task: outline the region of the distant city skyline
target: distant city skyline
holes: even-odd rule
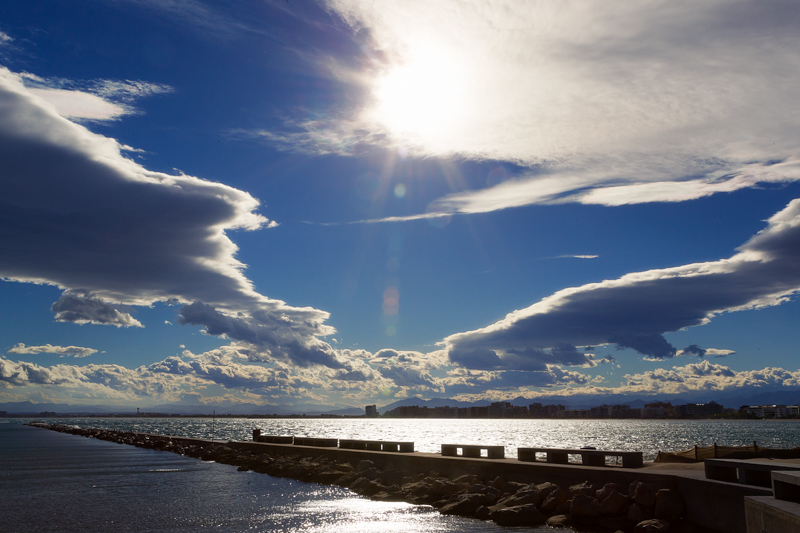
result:
[[[387,404],[407,397],[504,400],[520,397],[743,397],[800,390],[800,106],[800,6],[791,2],[717,1],[587,2],[370,2],[358,0],[208,2],[204,0],[87,0],[68,4],[42,0],[10,0],[0,5],[0,386],[0,401],[105,406],[317,405],[332,409]]]

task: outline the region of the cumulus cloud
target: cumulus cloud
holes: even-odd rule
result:
[[[66,290],[51,307],[57,321],[64,322],[72,322],[80,324],[91,323],[91,324],[112,325],[119,327],[129,327],[134,326],[143,327],[141,323],[132,317],[129,312],[120,310],[115,306],[93,296],[89,292],[81,290]]]
[[[700,362],[670,369],[658,369],[638,374],[625,374],[626,383],[621,390],[654,394],[678,394],[693,391],[726,391],[751,388],[769,390],[785,387],[800,387],[800,371],[790,371],[780,368],[766,368],[759,370],[735,371],[726,366],[714,364],[705,360]]]
[[[149,306],[157,302],[186,304],[180,315],[183,323],[204,326],[208,332],[250,342],[274,356],[300,364],[320,364],[342,369],[331,348],[317,337],[331,335],[335,329],[324,324],[329,313],[310,308],[297,308],[259,294],[243,273],[244,265],[235,258],[237,248],[226,233],[237,229],[252,230],[271,225],[270,221],[256,212],[260,203],[244,191],[184,174],[172,175],[150,171],[122,155],[119,143],[65,119],[22,83],[21,77],[4,68],[0,70],[0,157],[4,162],[0,172],[4,193],[0,199],[0,239],[4,244],[4,253],[0,255],[0,278],[12,281],[51,284],[66,290],[53,307],[57,320],[123,326],[140,326],[124,306]]]
[[[355,37],[368,52],[359,73],[335,65],[333,75],[360,85],[369,94],[361,108],[331,110],[329,120],[292,121],[288,130],[259,133],[284,148],[350,155],[364,145],[377,145],[426,157],[455,157],[516,162],[531,171],[490,188],[453,193],[432,203],[427,213],[381,220],[408,220],[460,213],[478,213],[532,204],[571,202],[610,205],[658,201],[682,201],[759,184],[800,180],[800,111],[792,104],[800,74],[800,38],[795,25],[800,10],[795,2],[781,1],[762,6],[747,2],[667,0],[644,2],[560,2],[509,0],[377,3],[366,0],[328,0],[329,9],[352,27]]]
[[[502,371],[479,371],[460,368],[449,371],[447,377],[442,380],[447,395],[464,399],[469,398],[475,399],[493,396],[496,392],[502,392],[507,396],[510,391],[516,391],[520,394],[529,393],[531,388],[547,389],[557,387],[564,393],[564,387],[586,385],[591,381],[590,377],[575,371],[566,370],[557,365],[547,365],[543,370],[533,371],[506,370]]]
[[[38,354],[42,353],[55,354],[59,354],[63,356],[72,356],[76,358],[81,358],[90,356],[98,352],[98,350],[86,347],[72,346],[54,346],[49,344],[38,346],[27,346],[23,343],[18,343],[8,351],[8,353],[19,354]]]
[[[17,387],[34,387],[32,393],[36,394],[37,387],[59,387],[60,393],[83,399],[124,400],[161,398],[174,400],[179,392],[189,389],[195,389],[202,386],[204,382],[193,377],[160,375],[150,372],[146,368],[130,369],[117,365],[93,365],[79,366],[62,364],[46,367],[26,362],[15,362],[0,356],[0,388]]]
[[[800,198],[770,218],[768,226],[739,248],[739,253],[728,259],[628,274],[620,278],[562,290],[527,308],[509,313],[503,320],[481,329],[449,336],[443,341],[453,362],[468,368],[483,369],[513,366],[521,370],[530,360],[518,358],[520,353],[533,353],[561,346],[583,346],[612,343],[624,348],[631,348],[653,359],[669,358],[677,354],[677,350],[663,338],[664,333],[707,323],[718,313],[778,305],[800,289],[800,271],[796,268],[800,257]],[[571,351],[561,351],[547,363],[575,364]],[[704,349],[691,345],[683,352],[699,355]]]

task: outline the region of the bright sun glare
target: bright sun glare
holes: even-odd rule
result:
[[[409,140],[433,142],[458,125],[460,113],[464,113],[463,104],[463,71],[453,59],[431,48],[426,48],[423,53],[415,54],[403,64],[392,69],[377,80],[374,92],[377,102],[375,118],[389,129],[391,133],[410,138]]]

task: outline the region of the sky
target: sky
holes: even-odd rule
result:
[[[800,389],[800,286],[800,6],[796,2],[714,1],[573,2],[492,0],[260,0],[207,2],[200,0],[5,0],[0,8],[0,400],[113,406],[196,405],[319,405],[335,408],[389,403],[412,396],[463,400],[564,397],[698,398]]]

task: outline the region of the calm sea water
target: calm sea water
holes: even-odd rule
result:
[[[53,532],[163,532],[176,533],[213,532],[350,533],[401,532],[416,533],[499,533],[507,531],[491,523],[457,517],[442,516],[431,507],[397,503],[374,502],[356,495],[346,489],[271,477],[251,472],[239,472],[232,466],[66,434],[0,421],[0,533]],[[514,528],[515,533],[542,533],[551,529],[543,528]]]
[[[413,533],[506,532],[492,523],[441,515],[428,506],[372,502],[342,488],[303,483],[249,472],[239,472],[232,466],[23,426],[30,419],[0,419],[0,533],[49,531],[80,532],[155,532],[186,533],[210,530],[217,532],[296,532],[311,533],[404,531]],[[66,424],[228,440],[250,440],[254,426],[266,434],[415,441],[417,451],[437,452],[441,443],[505,444],[507,456],[515,456],[517,446],[577,447],[590,445],[602,449],[643,450],[647,461],[655,457],[658,450],[671,451],[715,443],[725,445],[757,444],[775,448],[800,446],[800,422],[793,421],[467,420],[359,419],[116,419],[78,418],[54,420]],[[552,531],[546,528],[513,530],[520,533]]]
[[[787,448],[800,446],[800,421],[724,420],[633,420],[445,419],[248,419],[172,418],[152,419],[75,418],[56,420],[60,423],[86,427],[93,427],[226,440],[252,440],[252,429],[261,428],[262,434],[359,439],[414,441],[416,451],[438,453],[442,443],[505,445],[507,457],[516,457],[516,447],[542,447],[577,448],[588,446],[609,450],[643,451],[645,461],[652,461],[659,451],[673,451],[714,444],[733,446],[750,445],[755,441],[762,447]]]

